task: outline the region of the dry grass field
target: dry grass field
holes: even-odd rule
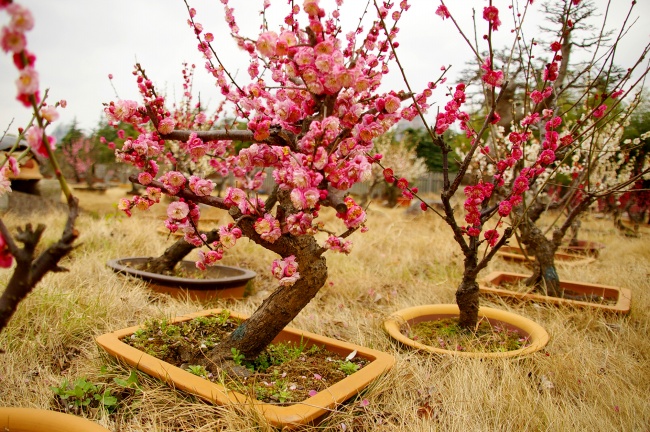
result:
[[[431,214],[407,216],[402,208],[390,209],[372,205],[369,209],[369,233],[353,235],[354,249],[349,257],[328,253],[329,282],[296,319],[292,326],[389,352],[398,359],[395,367],[357,398],[338,407],[322,423],[304,430],[344,431],[650,431],[650,241],[646,238],[627,238],[616,232],[611,221],[588,216],[583,223],[582,238],[607,244],[598,261],[581,267],[558,267],[560,278],[626,287],[632,290],[632,312],[627,316],[614,316],[592,311],[484,299],[482,304],[505,309],[526,316],[544,326],[552,338],[544,351],[517,359],[478,360],[425,354],[402,348],[391,342],[382,329],[382,320],[395,310],[420,304],[453,302],[462,262],[460,253],[443,223]],[[127,190],[115,188],[102,195],[78,192],[85,211],[78,224],[81,235],[78,249],[63,263],[71,271],[47,276],[21,306],[0,339],[0,406],[53,408],[54,395],[50,387],[82,377],[101,388],[123,396],[113,413],[90,408],[81,414],[113,431],[262,431],[271,429],[246,410],[213,406],[138,373],[139,391],[124,391],[113,379],[127,379],[131,371],[108,356],[93,342],[96,335],[141,323],[149,317],[173,316],[216,306],[250,314],[275,287],[269,273],[272,253],[244,240],[225,259],[224,264],[243,266],[258,272],[253,295],[246,299],[202,305],[150,293],[142,282],[114,274],[104,263],[115,257],[160,254],[171,241],[156,231],[161,223],[151,216],[142,213],[130,219],[116,212],[114,204]],[[31,220],[47,224],[46,241],[56,237],[64,221],[64,213],[33,214]],[[525,272],[527,268],[496,258],[482,274],[498,269]],[[13,228],[26,221],[27,217],[7,214],[2,219]],[[1,270],[0,285],[4,286],[11,272]],[[227,220],[225,213],[210,209],[214,216]]]

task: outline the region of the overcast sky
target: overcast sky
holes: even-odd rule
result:
[[[188,13],[182,0],[23,0],[18,2],[32,10],[37,24],[28,35],[28,49],[36,54],[42,89],[50,88],[50,101],[66,99],[69,107],[61,111],[60,123],[70,123],[75,117],[83,129],[90,130],[96,127],[102,117],[102,103],[117,99],[107,76],[113,74],[115,88],[121,98],[139,100],[132,73],[134,62],[140,62],[156,85],[170,94],[180,95],[182,62],[196,63],[195,90],[201,92],[201,101],[208,101],[213,108],[219,99],[219,92],[214,86],[214,80],[204,72],[202,59],[196,48],[197,42],[186,22]],[[453,71],[460,71],[471,56],[471,51],[454,30],[449,20],[443,21],[434,14],[438,2],[431,0],[411,0],[412,6],[401,23],[399,56],[415,89],[419,89],[438,76],[442,65],[453,64]],[[230,70],[245,78],[247,56],[238,50],[228,35],[221,2],[217,0],[190,0],[190,4],[198,10],[197,21],[204,25],[205,30],[215,34],[215,47]],[[4,130],[13,118],[12,131],[29,121],[29,111],[15,100],[17,72],[9,56],[0,52],[0,131]],[[638,21],[619,49],[619,65],[627,67],[650,39],[650,0],[640,0],[632,14]],[[230,0],[243,34],[254,37],[261,21],[258,11],[262,0]],[[478,18],[487,0],[449,0],[448,5],[455,16],[462,17],[466,31],[471,35],[472,30],[470,5],[476,8]],[[343,7],[344,22],[344,32],[352,30],[366,1],[348,0]],[[618,28],[632,0],[612,0],[611,28]],[[494,0],[494,4],[500,7],[503,26],[498,32],[501,37],[509,36],[512,25],[508,19],[507,1]],[[279,23],[287,11],[286,0],[274,0],[270,18],[281,17],[272,22]],[[403,89],[404,85],[394,66],[387,82],[391,89]],[[532,15],[528,27],[533,29],[539,22],[539,15]],[[485,33],[485,21],[478,19],[479,35]],[[444,102],[444,91],[438,90],[437,100]],[[0,14],[0,25],[7,22],[6,14]],[[607,0],[596,0],[602,11]]]

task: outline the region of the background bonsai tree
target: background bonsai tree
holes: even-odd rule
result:
[[[143,125],[151,122],[153,129],[126,143],[117,154],[120,160],[133,164],[141,171],[131,179],[147,187],[147,195],[120,202],[120,207],[128,213],[135,207],[146,208],[157,203],[161,193],[179,198],[167,208],[169,229],[185,229],[185,241],[205,248],[199,252],[198,268],[213,265],[243,236],[280,255],[270,270],[280,285],[243,324],[211,351],[208,367],[232,356],[235,349],[247,358],[255,357],[307,304],[325,283],[327,276],[326,251],[349,253],[351,245],[347,237],[364,227],[365,211],[350,197],[344,197],[344,191],[369,177],[374,157],[368,156],[374,140],[403,118],[410,119],[427,108],[426,95],[418,93],[409,107],[400,106],[405,94],[378,91],[384,72],[388,70],[390,59],[387,37],[381,37],[380,22],[375,20],[365,32],[360,25],[344,37],[337,18],[340,14],[338,8],[328,15],[316,0],[306,0],[301,7],[293,5],[278,31],[269,30],[266,18],[261,33],[254,40],[240,35],[233,9],[224,0],[226,19],[235,40],[250,56],[248,85],[237,83],[221,61],[212,44],[214,37],[196,21],[196,11],[188,5],[189,20],[206,60],[206,69],[215,76],[220,91],[234,108],[236,117],[247,123],[246,131],[228,127],[217,130],[182,130],[164,105],[164,97],[156,94],[151,81],[141,76],[138,83],[145,98],[144,105],[122,100],[110,103],[105,110],[111,121]],[[223,198],[211,196],[215,184],[211,180],[173,170],[160,175],[156,158],[166,153],[172,140],[178,141],[181,150],[198,159],[207,158],[211,166],[233,175],[238,184],[227,189]],[[211,241],[195,230],[200,218],[199,203],[227,210],[234,222],[219,228],[219,240]],[[341,228],[327,229],[318,216],[323,205],[333,207],[342,223]],[[266,197],[257,193],[270,169],[277,187]],[[231,155],[224,153],[234,140],[250,144]],[[396,36],[401,9],[393,16],[391,38]]]
[[[448,19],[469,45],[481,69],[481,92],[486,108],[471,115],[462,110],[464,104],[469,103],[466,83],[461,83],[448,89],[449,101],[437,116],[434,126],[427,127],[432,140],[442,151],[444,183],[441,198],[444,208],[441,213],[422,200],[422,209],[430,209],[440,215],[450,227],[464,255],[463,277],[456,292],[456,300],[460,310],[459,325],[472,329],[477,323],[479,304],[478,274],[514,233],[514,228],[522,226],[522,220],[530,210],[530,200],[525,199],[528,192],[540,195],[536,185],[547,183],[549,171],[554,171],[560,161],[572,154],[592,133],[588,127],[581,133],[576,130],[563,130],[562,125],[571,115],[573,109],[558,109],[557,99],[567,88],[556,82],[566,76],[568,65],[563,50],[569,42],[572,29],[572,12],[581,1],[562,1],[554,40],[549,44],[538,44],[526,39],[522,20],[531,6],[528,2],[514,16],[510,55],[502,59],[496,56],[492,41],[495,33],[501,30],[501,13],[495,5],[486,6],[483,11],[483,38],[467,36],[443,0],[436,12],[443,20]],[[470,141],[470,148],[460,157],[458,174],[452,179],[449,167],[453,148],[442,136],[453,125],[463,131]],[[523,59],[525,83],[520,121],[512,103],[503,104],[517,93],[509,90],[513,70],[521,72],[518,65]],[[630,92],[630,88],[639,85],[642,81],[630,82],[631,73],[640,65],[637,61],[622,78],[611,85],[617,91],[614,106]],[[464,219],[458,220],[450,201],[458,191],[463,181],[470,182],[463,189],[466,198]],[[388,181],[395,181],[403,190],[404,197],[415,195],[406,181],[396,179],[395,172],[387,166],[384,172]],[[608,65],[613,64],[613,54],[623,32],[608,46],[604,47]],[[532,60],[550,55],[539,74],[535,72]],[[597,119],[602,118],[608,108],[601,103],[590,112]],[[578,89],[576,100],[582,101],[589,96],[592,86]],[[586,70],[599,70],[598,55],[594,54]],[[504,112],[511,112],[506,128],[498,126]],[[466,177],[474,167],[475,158],[480,158],[477,175]],[[611,66],[604,72],[612,80]],[[384,34],[388,34],[390,27],[383,25]],[[647,48],[640,55],[641,59],[647,52]],[[402,70],[407,85],[406,71]],[[422,121],[427,124],[421,112]]]
[[[418,157],[416,153],[415,144],[410,141],[410,136],[406,134],[400,134],[399,138],[395,132],[391,131],[374,140],[374,147],[373,154],[380,154],[384,165],[392,166],[408,180],[415,181],[427,172],[427,168],[423,159]],[[378,164],[373,164],[369,179],[367,180],[368,188],[367,192],[361,196],[359,204],[363,206],[370,200],[377,191],[381,191],[380,194],[381,198],[386,199],[388,207],[394,207],[397,203],[397,197],[401,195],[401,191],[391,183],[386,182],[381,168]]]
[[[92,142],[77,126],[76,122],[73,122],[70,128],[66,134],[61,140],[60,148],[63,162],[69,167],[75,182],[79,183],[84,180],[90,189],[93,184],[93,165],[95,162],[95,147]]]
[[[55,173],[68,204],[68,212],[67,221],[59,240],[37,252],[41,237],[46,227],[39,223],[35,229],[29,222],[13,236],[0,217],[0,267],[11,268],[15,264],[12,275],[0,298],[0,332],[6,326],[20,303],[47,273],[66,271],[59,264],[60,260],[70,253],[79,234],[74,225],[78,215],[78,200],[72,194],[62,174],[54,154],[55,139],[46,133],[47,127],[58,118],[57,108],[66,106],[65,100],[51,105],[46,104],[47,90],[41,95],[35,66],[36,56],[27,50],[26,32],[33,28],[34,20],[29,10],[18,4],[5,1],[0,3],[0,10],[9,14],[10,22],[1,29],[1,47],[5,53],[10,53],[18,70],[17,89],[17,98],[33,112],[32,120],[26,129],[19,128],[16,143],[6,156],[0,156],[0,194],[11,193],[11,188],[8,176],[9,170],[16,176],[19,172],[19,162],[26,154],[14,154],[19,142],[24,138],[32,149],[42,156],[48,159]],[[16,243],[23,243],[22,248]]]
[[[150,168],[162,174],[170,172],[179,173],[185,177],[201,178],[214,189],[223,187],[229,170],[222,161],[233,156],[235,147],[231,141],[221,141],[210,149],[210,155],[206,156],[206,146],[193,146],[179,140],[167,140],[163,151],[145,155]],[[192,83],[195,66],[184,64],[182,72],[183,78],[183,92],[179,104],[174,103],[168,110],[164,105],[165,98],[157,95],[155,87],[140,64],[136,64],[134,71],[143,100],[142,109],[146,112],[153,112],[157,109],[163,109],[176,127],[185,130],[207,131],[213,128],[218,120],[223,104],[215,112],[208,116],[200,103],[193,103]],[[143,269],[150,272],[162,274],[173,274],[178,263],[196,248],[213,242],[219,239],[219,230],[200,232],[197,221],[189,219],[187,223],[166,222],[170,232],[185,231],[185,236],[178,239],[158,257],[152,257],[143,264]],[[103,139],[104,143],[114,150],[118,161],[132,163],[133,155],[146,151],[144,147],[134,148],[139,137],[151,134],[151,123],[125,123],[109,113],[107,123],[117,129],[119,138],[125,138],[127,130],[135,130],[136,134],[131,138],[126,139],[120,147],[116,147],[115,142]],[[130,200],[125,197],[117,207],[130,213],[132,207],[148,209],[152,203],[160,200],[160,190],[148,188],[142,197],[137,196]],[[147,170],[138,176],[137,184],[146,184],[151,174]],[[203,236],[201,241],[197,241],[199,233]],[[198,207],[194,207],[194,211],[198,211]]]

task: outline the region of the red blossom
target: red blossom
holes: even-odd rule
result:
[[[499,26],[502,25],[498,15],[499,13],[498,8],[494,6],[489,6],[484,8],[483,13],[483,18],[491,24],[492,30],[497,31]]]
[[[447,18],[450,18],[450,14],[446,6],[442,5],[440,5],[436,10],[436,15],[440,16],[443,20]]]

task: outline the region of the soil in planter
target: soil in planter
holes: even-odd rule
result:
[[[614,298],[609,298],[593,294],[589,294],[579,293],[568,289],[564,289],[564,295],[560,298],[606,305],[615,305],[618,301]],[[541,288],[528,286],[522,283],[503,282],[496,287],[503,289],[521,293],[533,293],[543,295],[547,295]]]
[[[303,401],[362,368],[369,362],[365,359],[351,355],[347,358],[315,345],[308,347],[304,344],[284,343],[270,345],[259,357],[252,361],[245,360],[237,352],[233,352],[233,363],[213,374],[200,365],[200,360],[205,358],[209,350],[230,333],[238,326],[239,321],[230,317],[228,311],[224,311],[219,314],[196,318],[189,321],[173,324],[166,320],[154,320],[146,323],[144,327],[122,341],[157,358],[209,380],[263,402],[288,405]]]
[[[424,321],[414,324],[404,326],[401,330],[403,334],[413,340],[426,345],[452,351],[481,352],[501,352],[518,350],[529,345],[528,336],[523,336],[515,329],[492,323],[486,319],[481,319],[475,329],[471,330],[461,328],[458,324],[458,318],[447,318],[430,321]]]
[[[224,271],[222,276],[220,275],[217,267],[209,267],[210,271],[204,271],[193,267],[189,268],[178,264],[171,271],[167,271],[161,274],[168,276],[182,278],[199,280],[208,279],[218,279],[222,277],[226,277],[233,275]],[[137,270],[152,273],[147,262],[137,264],[126,260],[120,263],[127,267]]]

